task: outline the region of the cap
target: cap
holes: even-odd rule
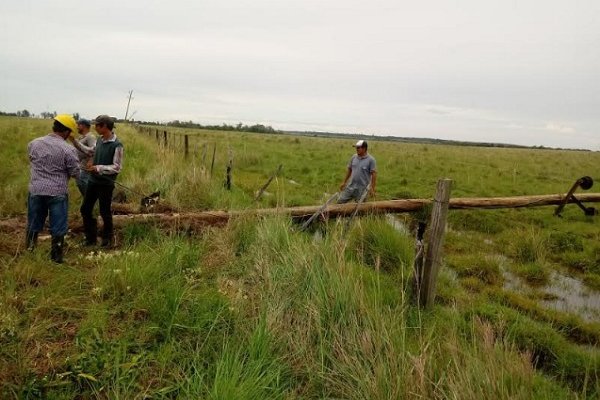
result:
[[[98,115],[92,122],[92,123],[97,124],[114,124],[115,121],[114,118],[107,115]]]
[[[355,145],[352,146],[354,147],[363,147],[367,148],[368,146],[367,141],[365,140],[358,140]]]
[[[91,125],[91,124],[90,120],[84,118],[80,118],[77,122],[78,125],[84,125],[90,127]]]

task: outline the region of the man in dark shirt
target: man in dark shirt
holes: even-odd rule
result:
[[[104,115],[100,115],[94,121],[96,131],[100,136],[97,141],[92,162],[86,169],[90,174],[87,188],[82,205],[80,209],[84,224],[85,236],[85,245],[92,246],[97,243],[97,220],[93,216],[93,210],[97,200],[99,204],[99,209],[103,222],[102,240],[101,247],[113,247],[113,225],[111,203],[116,178],[122,167],[123,157],[123,146],[114,133],[114,118]]]

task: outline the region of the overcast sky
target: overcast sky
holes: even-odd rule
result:
[[[286,130],[312,130],[509,143],[600,150],[600,0],[471,0],[449,1],[361,0],[304,1],[278,0],[167,0],[86,0],[3,0],[0,9],[0,111],[75,112],[90,118],[102,113],[125,117],[128,90],[135,91],[129,112],[134,119],[155,121],[190,120],[204,124],[260,123]]]

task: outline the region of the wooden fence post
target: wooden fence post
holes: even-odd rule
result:
[[[437,183],[430,223],[430,231],[423,269],[422,281],[420,282],[419,303],[421,307],[430,307],[433,303],[435,298],[436,284],[438,274],[440,266],[442,248],[445,232],[446,221],[447,217],[452,180],[448,179],[440,179]]]
[[[187,133],[184,137],[184,155],[186,159],[188,158],[189,154],[189,139]]]
[[[265,184],[261,187],[256,195],[254,200],[257,201],[259,200],[263,193],[269,185],[274,178],[279,175],[282,169],[283,165],[281,164],[280,163],[277,169],[274,174],[272,174]]]
[[[163,133],[164,143],[164,147],[167,148],[168,142],[167,137],[167,133],[166,129]]]
[[[159,131],[157,128],[155,131],[156,139],[157,143],[159,143]]]
[[[208,144],[206,143],[204,143],[203,148],[201,159],[202,159],[202,165],[205,169],[206,167],[206,162],[207,148]]]
[[[415,257],[413,266],[414,272],[412,298],[417,305],[420,306],[420,295],[422,286],[423,278],[424,265],[425,253],[425,245],[423,241],[425,231],[426,227],[426,223],[422,221],[419,221],[417,230],[415,246]]]
[[[226,170],[226,188],[227,190],[231,190],[231,175],[233,160],[233,152],[231,148],[230,147],[228,151],[229,155],[229,159],[228,164]]]
[[[216,142],[214,145],[212,159],[210,172],[210,176],[212,177],[214,165],[215,160],[216,148]]]

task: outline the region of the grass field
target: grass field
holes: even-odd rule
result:
[[[118,399],[147,398],[280,399],[321,398],[376,399],[422,398],[497,399],[597,398],[600,393],[600,233],[598,217],[586,217],[575,205],[568,205],[560,218],[553,217],[553,207],[527,209],[450,211],[436,306],[421,311],[409,301],[414,247],[413,233],[395,229],[384,216],[355,219],[347,233],[342,223],[331,220],[319,228],[323,235],[301,232],[286,217],[256,218],[250,214],[230,221],[225,227],[210,227],[193,235],[132,224],[119,231],[119,249],[90,253],[77,246],[80,237],[70,237],[64,266],[48,262],[49,243],[43,241],[35,253],[24,252],[21,231],[0,226],[0,398]],[[185,160],[181,138],[170,137],[177,145],[164,150],[153,137],[130,126],[119,125],[116,131],[125,146],[125,163],[119,181],[139,194],[160,190],[165,202],[180,210],[233,209],[320,204],[339,188],[354,140],[176,129],[168,132],[190,135],[192,155]],[[436,181],[443,176],[453,179],[452,197],[474,197],[564,193],[581,175],[600,180],[600,152],[587,152],[465,147],[370,141],[369,152],[378,160],[378,199],[432,197]],[[23,221],[28,179],[27,142],[50,131],[51,121],[2,117],[0,121],[0,153],[4,161],[1,171],[0,216],[3,221]],[[259,202],[254,195],[281,163],[284,169]],[[81,198],[71,183],[70,211],[76,221]],[[224,189],[225,167],[233,156],[233,189]],[[397,217],[402,226],[410,227],[418,216],[404,215]],[[128,203],[139,204],[139,196],[127,191]],[[214,144],[217,150],[212,176],[210,163]]]

